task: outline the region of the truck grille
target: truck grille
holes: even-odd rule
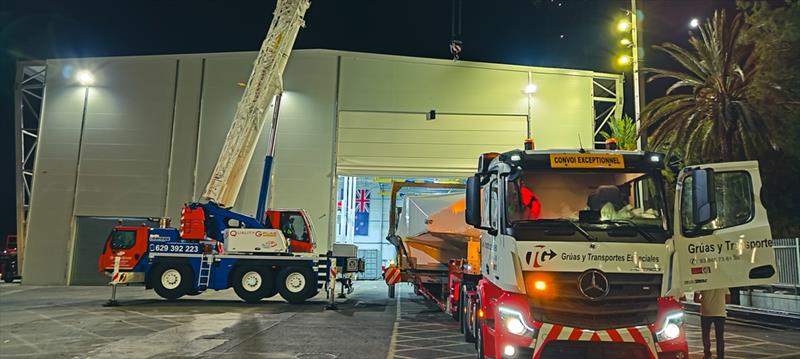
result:
[[[550,285],[546,293],[542,295],[530,290],[529,300],[533,317],[537,321],[568,326],[578,328],[595,330],[648,325],[656,321],[658,309],[658,300],[661,290],[661,274],[611,273],[603,273],[608,281],[608,294],[592,301],[579,290],[578,282],[582,272],[525,272],[526,283],[530,283],[536,278],[546,278]]]
[[[562,341],[558,340],[549,342],[544,348],[541,354],[541,359],[580,358],[607,359],[643,359],[650,358],[648,350],[645,346],[635,343],[594,342]]]

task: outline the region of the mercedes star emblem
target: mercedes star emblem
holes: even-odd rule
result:
[[[598,300],[606,296],[609,292],[610,286],[607,278],[600,270],[588,270],[582,274],[578,279],[578,289],[584,296],[591,300]]]

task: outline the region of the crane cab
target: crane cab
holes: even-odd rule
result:
[[[266,226],[272,228],[281,230],[284,236],[290,243],[291,251],[295,253],[309,253],[313,252],[316,246],[314,239],[314,229],[305,211],[300,209],[271,209],[266,211]]]

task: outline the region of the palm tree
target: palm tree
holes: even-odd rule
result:
[[[780,127],[771,120],[760,116],[748,98],[748,92],[752,86],[757,60],[752,47],[742,44],[739,38],[745,23],[741,13],[730,22],[726,21],[725,10],[715,12],[713,18],[700,28],[700,37],[690,36],[691,51],[672,43],[665,43],[655,48],[666,53],[684,68],[684,72],[659,69],[645,69],[654,74],[647,81],[664,78],[677,80],[667,90],[665,96],[655,99],[647,105],[642,114],[642,128],[648,129],[651,146],[671,151],[678,148],[685,154],[692,154],[692,158],[683,160],[717,160],[728,161],[745,158],[753,158],[764,149],[777,148],[770,135]]]
[[[617,140],[620,149],[625,150],[636,150],[638,136],[635,122],[627,115],[624,114],[620,117],[611,118],[608,122],[610,132],[604,131],[600,131],[600,135],[606,140],[613,138]]]

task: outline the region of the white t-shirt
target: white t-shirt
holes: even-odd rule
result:
[[[730,291],[726,288],[720,289],[700,291],[701,297],[701,315],[703,316],[726,317],[726,295],[730,295]]]

